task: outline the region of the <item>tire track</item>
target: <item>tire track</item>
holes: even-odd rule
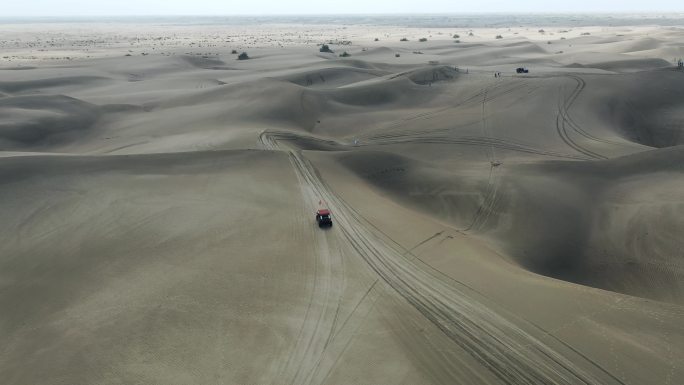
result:
[[[490,137],[464,136],[458,137],[454,137],[434,135],[398,135],[393,138],[388,137],[378,140],[371,140],[352,146],[344,143],[329,139],[323,139],[293,132],[281,131],[268,131],[268,138],[261,138],[262,145],[266,141],[296,141],[303,140],[322,144],[336,150],[345,151],[351,150],[355,147],[383,146],[407,143],[436,144],[449,144],[488,147],[544,156],[577,160],[589,160],[593,159],[592,157],[576,155],[552,151],[542,150],[529,145],[513,141]]]
[[[357,303],[350,314],[344,321],[337,332],[333,335],[333,339],[320,356],[316,364],[316,369],[313,373],[308,384],[321,384],[325,383],[350,345],[356,333],[365,320],[378,299],[382,296],[381,289],[377,289],[377,283],[380,281],[376,279],[373,283]]]
[[[482,203],[478,208],[469,226],[468,226],[461,231],[481,230],[489,218],[500,198],[500,194],[498,194],[499,182],[494,180],[496,178],[495,173],[497,168],[490,165],[490,171],[487,186]]]
[[[573,93],[566,102],[563,110],[566,121],[574,131],[588,139],[603,143],[617,145],[625,145],[622,143],[600,138],[592,135],[583,129],[577,124],[569,113],[570,109],[579,95],[584,89],[586,87],[586,83],[584,79],[577,75],[565,75],[568,77],[576,81],[578,84]]]
[[[605,143],[611,143],[591,135],[582,129],[571,119],[568,113],[569,109],[586,86],[586,82],[579,76],[567,75],[578,83],[569,96],[563,100],[563,92],[562,88],[560,89],[558,105],[558,113],[556,119],[556,129],[559,136],[564,143],[575,150],[595,160],[602,159],[608,159],[607,157],[593,151],[581,145],[577,142],[569,135],[567,125],[575,132],[588,139]]]
[[[556,120],[556,131],[563,142],[569,147],[580,153],[585,155],[594,160],[603,159],[608,159],[606,157],[583,147],[573,140],[568,133],[566,125],[567,122],[565,110],[565,106],[568,100],[563,100],[563,92],[561,87],[559,94],[558,109]]]
[[[339,315],[344,287],[344,274],[340,274],[342,269],[342,262],[340,253],[333,251],[328,242],[327,234],[314,231],[311,220],[306,214],[302,213],[298,220],[297,226],[309,230],[309,236],[314,241],[309,243],[310,255],[317,256],[313,263],[313,280],[310,284],[310,295],[305,313],[294,345],[289,354],[289,358],[279,370],[278,381],[282,383],[295,384],[308,384],[318,367],[318,360],[334,335]],[[303,180],[298,172],[297,175],[306,207],[317,200],[315,193],[311,188],[310,184]],[[307,207],[307,212],[314,213],[314,208]]]
[[[482,89],[478,92],[461,101],[457,102],[456,104],[430,111],[419,113],[400,119],[388,123],[381,128],[388,129],[398,127],[412,121],[422,119],[426,119],[463,106],[478,102],[483,97],[486,102],[494,100],[519,90],[528,86],[526,81],[523,81],[522,84],[514,83],[507,87],[502,84],[495,85],[494,87],[490,87],[488,91],[486,89]],[[371,135],[358,135],[358,138],[366,139]],[[500,92],[492,92],[502,89],[504,90]]]
[[[314,277],[311,285],[307,308],[294,345],[286,362],[280,367],[277,383],[300,384],[321,384],[328,377],[344,352],[381,293],[377,288],[377,278],[371,285],[344,320],[340,319],[345,281],[344,266],[339,248],[333,251],[329,245],[328,238],[329,232],[315,232],[313,236],[315,240],[310,253],[318,257],[314,263]],[[305,202],[315,202],[323,196],[315,189],[307,175],[296,173]],[[261,133],[260,138],[262,144],[266,149],[277,150],[277,139]],[[297,227],[312,229],[311,218],[303,214]],[[290,151],[289,158],[296,170],[296,154]],[[310,212],[314,212],[313,206]]]
[[[488,102],[526,87],[528,88],[526,95],[529,95],[541,87],[535,86],[528,87],[527,83],[522,85],[516,85],[493,97],[488,97],[493,91],[503,86],[498,84],[488,88],[489,91],[485,94],[483,89],[466,100],[461,102],[454,106],[446,107],[435,111],[425,112],[412,117],[417,118],[422,117],[427,118],[449,110],[457,108],[467,103],[471,103],[480,97],[484,96],[484,101]],[[400,130],[392,130],[392,133],[381,133],[377,134],[369,133],[356,136],[358,138],[369,140],[377,140],[386,138],[390,138],[412,134],[431,134],[437,132],[447,132],[452,130],[457,127],[467,126],[476,122],[471,122],[450,127],[438,129],[424,130],[414,130],[410,129]],[[413,120],[411,117],[406,120],[401,120],[395,121],[388,126],[382,128],[389,128],[397,127],[408,121]]]
[[[451,285],[448,281],[437,278],[405,255],[405,250],[398,250],[371,229],[354,209],[336,196],[321,179],[311,164],[298,152],[290,151],[291,159],[296,171],[312,190],[328,202],[336,218],[336,227],[372,271],[455,343],[503,382],[509,384],[594,384],[616,382],[609,377],[600,380],[577,366],[569,359],[474,298],[461,288]],[[267,147],[274,142],[277,149],[277,141],[266,138],[261,140]],[[582,363],[586,360],[575,353],[572,358]]]
[[[495,181],[498,168],[494,166],[495,158],[495,153],[494,146],[489,146],[490,152],[487,152],[487,156],[490,166],[489,175],[487,181],[487,187],[485,192],[483,201],[476,212],[470,225],[462,231],[469,231],[473,229],[480,229],[484,224],[492,211],[497,194],[499,183]],[[484,96],[482,103],[481,118],[481,124],[482,132],[485,138],[489,137],[486,126],[486,110],[487,90],[485,87]]]
[[[415,137],[409,136],[394,140],[387,140],[376,143],[372,142],[360,144],[359,146],[373,145],[377,146],[406,143],[441,144],[452,144],[491,147],[507,150],[551,157],[581,160],[589,160],[593,158],[586,156],[580,156],[552,151],[541,150],[527,145],[517,143],[513,141],[487,137],[475,137],[471,136],[457,137],[436,136],[424,137],[417,136]]]

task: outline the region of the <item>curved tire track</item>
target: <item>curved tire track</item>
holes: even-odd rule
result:
[[[571,360],[485,305],[464,290],[436,277],[405,255],[405,250],[398,250],[374,231],[353,208],[334,194],[318,175],[314,167],[298,152],[290,151],[291,161],[296,171],[313,191],[328,202],[336,219],[336,227],[373,272],[444,333],[444,334],[505,384],[599,384],[605,381],[620,382],[615,378],[610,376],[602,381],[577,366]],[[270,138],[268,133],[262,133],[261,140],[266,148],[278,149],[277,140]],[[584,363],[587,359],[574,353],[573,359]]]
[[[586,87],[586,83],[584,79],[577,75],[565,75],[568,77],[576,81],[578,84],[572,95],[567,101],[564,107],[564,115],[567,122],[575,132],[588,139],[598,142],[616,145],[625,145],[622,143],[600,138],[590,134],[577,124],[569,113],[570,109],[579,95],[584,89]]]
[[[577,86],[573,90],[570,96],[563,100],[563,96],[562,87],[559,93],[558,110],[556,121],[556,129],[559,136],[565,144],[576,151],[585,155],[595,160],[604,159],[608,159],[607,157],[593,151],[581,145],[572,138],[568,132],[568,125],[575,132],[588,139],[601,142],[609,143],[601,139],[595,137],[589,134],[572,121],[568,113],[569,109],[583,90],[586,84],[583,79],[577,76],[568,76],[577,81]]]
[[[268,138],[261,139],[262,143],[265,141],[293,141],[304,140],[318,143],[329,147],[332,149],[343,151],[350,150],[356,147],[381,146],[408,143],[435,144],[450,144],[474,146],[488,147],[538,155],[560,158],[579,160],[590,160],[594,158],[586,156],[581,156],[559,152],[542,150],[529,145],[513,141],[490,137],[465,136],[457,137],[441,136],[437,135],[407,134],[400,134],[393,136],[388,135],[360,143],[355,146],[329,139],[324,139],[288,131],[268,131]]]

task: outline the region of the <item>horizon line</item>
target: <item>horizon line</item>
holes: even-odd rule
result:
[[[684,16],[684,10],[661,10],[637,11],[622,10],[620,11],[531,11],[527,12],[523,11],[477,11],[443,12],[439,13],[429,12],[407,12],[365,13],[276,13],[272,14],[254,13],[230,14],[174,14],[79,14],[57,15],[1,15],[0,19],[19,18],[86,18],[90,17],[103,18],[142,17],[207,17],[211,18],[226,17],[291,17],[295,16],[302,17],[359,16],[439,16],[447,17],[450,16],[482,16],[497,15],[501,16],[516,15],[533,15],[537,16],[548,15],[563,15],[567,16],[574,15],[596,15],[607,16],[618,15],[622,16],[629,15],[641,15],[648,16],[650,15],[663,17]]]

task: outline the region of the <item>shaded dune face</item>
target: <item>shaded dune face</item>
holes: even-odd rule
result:
[[[684,152],[679,146],[665,153],[656,151],[632,155],[599,163],[551,164],[536,166],[523,166],[510,184],[516,193],[513,220],[504,230],[511,254],[532,271],[557,278],[595,287],[679,304],[684,301],[684,259],[681,254],[684,242],[677,234],[684,231],[683,217],[682,168],[676,164],[684,160]]]
[[[18,95],[34,92],[39,90],[42,92],[58,87],[70,87],[75,88],[92,86],[101,83],[106,82],[110,79],[99,76],[61,76],[59,77],[53,77],[38,79],[15,81],[0,81],[0,91],[13,94]],[[27,71],[34,69],[30,67],[22,68]]]
[[[458,72],[454,67],[439,65],[435,65],[430,67],[415,69],[398,73],[389,66],[381,66],[378,68],[365,68],[368,66],[352,66],[329,68],[311,71],[301,72],[290,75],[279,77],[278,79],[291,82],[300,86],[312,88],[333,89],[347,86],[362,87],[363,81],[375,79],[379,81],[383,78],[388,79],[407,78],[416,84],[425,85],[436,82],[453,80],[458,76]],[[380,90],[376,87],[373,91],[377,92]],[[386,81],[383,85],[387,86]]]
[[[339,162],[372,185],[389,194],[403,203],[422,210],[442,220],[453,223],[456,227],[464,229],[471,225],[471,220],[477,213],[482,197],[485,193],[486,184],[475,178],[469,178],[454,170],[444,170],[432,164],[409,158],[398,154],[376,151],[351,152],[336,155]]]
[[[7,97],[0,99],[0,144],[3,150],[25,150],[41,148],[45,148],[78,139],[90,129],[101,115],[98,107],[73,98],[60,95],[51,95],[49,96],[27,96]]]
[[[311,88],[334,88],[351,84],[361,81],[375,78],[388,74],[384,71],[351,67],[345,68],[336,67],[334,68],[324,68],[319,70],[300,72],[294,74],[281,77],[278,79],[291,82],[300,86]]]
[[[407,76],[409,79],[417,84],[427,85],[437,82],[454,80],[460,73],[452,67],[444,66],[437,66],[409,72]]]
[[[594,99],[595,109],[608,125],[612,126],[616,134],[628,140],[651,147],[659,148],[675,146],[684,144],[684,77],[679,72],[667,70],[654,73],[642,73],[626,75],[621,75],[600,80],[596,87],[605,88],[600,93],[603,97]]]
[[[627,159],[612,160],[605,164],[577,162],[556,162],[548,164],[512,166],[498,177],[495,193],[489,182],[457,170],[445,170],[435,165],[392,154],[377,152],[338,154],[341,163],[379,190],[402,203],[449,223],[459,230],[477,234],[501,244],[514,261],[533,272],[555,278],[604,289],[676,303],[684,302],[684,260],[679,252],[684,246],[684,241],[676,235],[684,231],[681,219],[684,213],[681,185],[682,171],[676,163],[684,160],[684,151],[678,148],[667,154],[634,155]]]
[[[675,234],[684,230],[680,188],[681,177],[683,152],[678,148],[663,152],[653,150],[608,160],[599,160],[600,152],[606,150],[629,154],[640,148],[674,147],[679,144],[678,106],[681,100],[676,87],[647,87],[649,91],[638,93],[634,87],[650,77],[664,85],[682,81],[680,74],[661,73],[616,75],[615,79],[585,75],[578,84],[572,79],[548,77],[534,84],[534,93],[547,96],[540,100],[539,110],[556,109],[557,99],[568,95],[573,100],[558,113],[566,121],[562,127],[567,143],[555,144],[558,138],[531,135],[515,113],[525,109],[528,90],[520,85],[510,87],[509,95],[496,97],[495,91],[490,91],[492,109],[507,118],[499,121],[495,111],[488,118],[487,132],[452,127],[453,122],[468,113],[468,109],[444,114],[442,123],[435,123],[441,113],[427,114],[398,127],[388,124],[386,129],[379,128],[372,134],[333,139],[310,134],[280,133],[278,137],[301,150],[334,151],[339,162],[371,185],[404,204],[452,224],[456,228],[496,241],[520,265],[538,274],[622,293],[678,303],[684,301],[684,289],[681,284],[684,262],[678,252],[684,245]],[[342,113],[326,106],[348,100],[361,100],[368,105],[381,100],[383,94],[373,93],[373,99],[362,100],[365,87],[325,91],[329,95],[319,106],[331,116]],[[450,146],[472,146],[474,157],[445,168],[437,155]],[[482,154],[491,152],[505,163],[501,169],[476,159],[496,159]],[[398,99],[385,99],[379,106],[400,106]],[[637,113],[655,117],[638,122],[630,117]],[[438,130],[421,130],[422,123],[438,125]],[[575,156],[594,161],[555,160]],[[664,91],[667,102],[659,104],[655,102]],[[354,138],[360,138],[361,148],[353,145]]]

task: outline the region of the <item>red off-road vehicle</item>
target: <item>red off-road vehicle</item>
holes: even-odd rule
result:
[[[320,228],[321,227],[331,227],[332,225],[332,221],[331,214],[329,209],[319,209],[316,213],[316,220]]]

